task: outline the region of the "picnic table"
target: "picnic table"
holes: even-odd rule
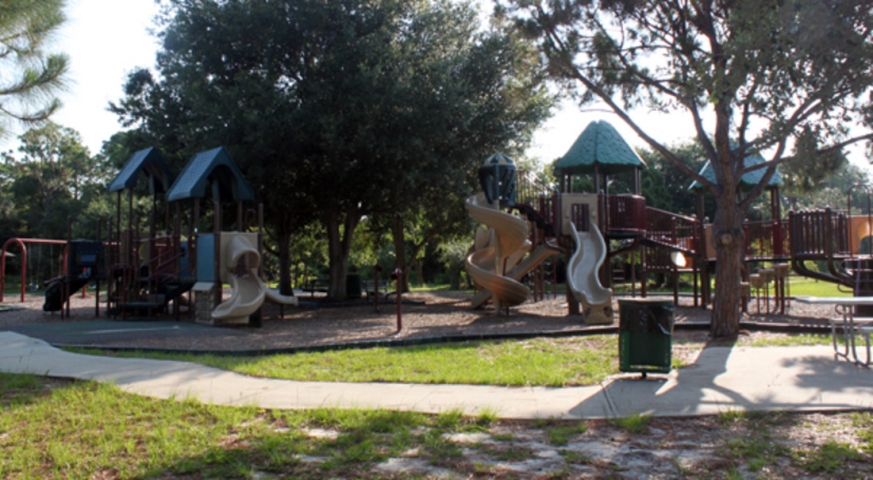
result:
[[[841,357],[867,367],[871,364],[871,352],[870,337],[873,332],[873,317],[860,317],[855,315],[854,310],[855,306],[873,305],[873,296],[843,297],[802,297],[795,297],[795,301],[808,304],[829,305],[834,305],[839,317],[828,319],[831,329],[835,360]],[[866,354],[866,360],[862,362],[857,356],[855,336],[860,335],[865,338]],[[839,343],[837,331],[838,325],[842,332],[843,341]]]

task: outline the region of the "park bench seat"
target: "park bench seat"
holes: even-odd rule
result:
[[[397,292],[388,290],[390,285],[394,283],[393,281],[389,280],[388,282],[380,281],[379,286],[379,292],[381,297],[386,299]],[[375,296],[375,282],[373,281],[367,280],[362,282],[362,290],[365,295],[368,299]]]
[[[302,290],[310,293],[311,298],[313,298],[315,292],[326,293],[329,287],[329,278],[319,278],[306,283],[302,289]]]

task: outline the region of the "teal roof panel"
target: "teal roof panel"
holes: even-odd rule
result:
[[[580,135],[565,155],[554,164],[554,168],[566,170],[571,174],[593,174],[595,162],[598,166],[598,171],[607,174],[613,174],[632,170],[637,168],[642,169],[648,168],[645,163],[625,141],[614,127],[604,120],[590,123]]]
[[[110,184],[109,193],[135,188],[139,178],[139,174],[143,172],[147,175],[151,192],[153,194],[166,192],[173,180],[170,170],[159,151],[153,146],[134,153],[116,177]]]
[[[212,186],[214,198],[217,192],[219,201],[240,200],[255,200],[253,191],[246,181],[240,170],[224,147],[219,147],[214,149],[198,153],[191,160],[167,193],[167,201],[174,201],[195,198],[204,198],[207,193],[207,187]]]
[[[749,189],[755,186],[763,178],[766,168],[761,168],[744,174],[741,179],[741,184],[744,189]],[[701,169],[699,174],[711,182],[717,184],[714,171],[709,160],[707,160]],[[744,160],[744,166],[747,167],[764,163],[765,159],[759,154],[749,154]],[[781,186],[783,182],[780,174],[777,170],[771,178],[766,188],[772,188]],[[689,189],[696,189],[703,188],[701,184],[695,180],[690,184]]]

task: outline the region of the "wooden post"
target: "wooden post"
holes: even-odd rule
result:
[[[236,232],[244,232],[243,219],[243,202],[241,199],[237,201],[237,213]]]
[[[98,272],[99,265],[99,261],[92,271],[96,279],[95,294],[95,317],[99,317],[99,313],[100,285],[99,270]],[[102,243],[101,234],[101,222],[98,217],[97,224],[97,241]],[[105,256],[105,249],[104,254]]]
[[[110,316],[111,303],[114,291],[115,276],[114,267],[114,248],[118,248],[118,245],[112,241],[114,231],[113,227],[112,217],[108,216],[107,235],[107,248],[109,249],[104,251],[105,257],[104,267],[106,268],[107,274],[107,285],[106,308],[107,317]]]
[[[222,286],[220,266],[221,244],[220,245],[221,225],[221,206],[219,202],[215,201],[214,204],[214,215],[215,215],[213,228],[214,236],[214,254],[213,259],[214,281],[214,287],[216,291],[215,304],[216,305],[220,304],[222,299]]]
[[[396,281],[396,294],[395,292],[396,300],[397,324],[397,329],[395,334],[401,333],[402,329],[402,308],[401,304],[403,285],[404,285],[403,278],[403,271],[397,267],[394,272],[392,276]]]

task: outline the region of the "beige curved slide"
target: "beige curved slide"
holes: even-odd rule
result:
[[[476,283],[491,294],[495,301],[495,308],[515,306],[525,302],[529,295],[529,288],[514,279],[503,274],[512,268],[530,248],[530,243],[527,239],[529,226],[526,221],[513,215],[505,213],[486,202],[484,192],[466,199],[467,210],[473,218],[492,229],[490,245],[481,245],[484,235],[477,234],[477,244],[474,251],[466,258],[466,270]]]
[[[211,315],[213,319],[226,323],[248,323],[248,318],[260,308],[265,299],[277,304],[290,305],[298,305],[297,297],[280,295],[276,290],[266,288],[258,273],[261,258],[257,248],[257,233],[222,232],[221,237],[222,256],[220,265],[222,281],[229,283],[231,287],[231,295],[214,309]],[[243,258],[245,269],[240,275],[232,273]]]
[[[278,290],[276,289],[265,288],[265,294],[266,300],[272,303],[282,305],[289,305],[298,306],[298,298],[295,296],[287,296],[280,294]]]
[[[222,258],[221,267],[222,280],[228,282],[231,286],[231,294],[229,298],[218,305],[212,312],[213,319],[228,323],[248,323],[248,317],[259,309],[263,302],[265,297],[264,285],[257,273],[260,263],[260,255],[257,248],[257,234],[222,232],[221,237]],[[245,271],[239,275],[233,272],[239,264],[240,260],[244,260]]]
[[[592,223],[589,232],[579,232],[571,221],[570,228],[577,248],[568,262],[567,281],[568,288],[576,299],[583,305],[583,312],[586,324],[613,324],[612,305],[612,290],[603,286],[600,281],[598,273],[605,260],[607,252],[606,244],[597,226]]]
[[[529,255],[507,272],[505,276],[513,279],[518,280],[538,266],[547,259],[561,252],[560,250],[545,245],[542,245],[531,251]],[[491,292],[487,290],[481,290],[475,294],[471,302],[473,308],[478,308],[491,298]]]

